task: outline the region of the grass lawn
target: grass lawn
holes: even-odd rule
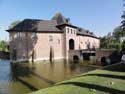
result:
[[[85,74],[83,74],[69,80],[68,80],[58,83],[55,85],[54,86],[43,89],[40,90],[32,93],[30,94],[125,94],[125,64],[123,64],[119,63],[121,64],[116,64],[112,66],[106,67],[105,69],[92,71]]]

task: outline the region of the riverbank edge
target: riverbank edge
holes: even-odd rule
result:
[[[112,75],[117,75],[119,73],[120,74],[124,74],[125,76],[125,73],[122,73],[114,71],[107,71],[108,68],[117,66],[123,63],[119,63],[115,64],[106,66],[104,68],[93,70],[95,71],[92,71],[78,75],[73,78],[71,78],[71,79],[60,82],[59,82],[54,85],[53,86],[38,90],[39,91],[32,92],[28,94],[69,94],[67,93],[78,94],[87,93],[87,94],[90,92],[82,92],[84,89],[80,91],[81,90],[77,91],[79,92],[72,92],[75,90],[70,90],[70,89],[68,91],[68,88],[70,88],[71,87],[67,87],[69,85],[64,83],[69,83],[73,81],[75,81],[75,80],[80,82],[84,82],[85,81],[77,80],[78,79],[82,78],[83,79],[87,76],[85,75],[94,74],[92,73],[97,74],[95,73],[100,74],[102,73],[103,74],[107,73],[105,74]],[[93,89],[92,88],[92,92],[94,90],[95,91],[97,90]],[[119,94],[124,94],[122,92],[123,92],[122,90],[121,93]],[[76,91],[78,90],[77,89],[78,88],[73,88],[75,89],[77,90]],[[106,94],[111,93],[113,92],[109,92]],[[99,81],[99,80],[97,82],[101,83]],[[91,88],[89,91],[91,92]],[[100,94],[100,90],[99,93],[96,94]],[[113,82],[108,82],[111,83]],[[63,87],[60,87],[61,86]],[[116,89],[117,91],[117,88]],[[81,92],[83,93],[80,93]]]

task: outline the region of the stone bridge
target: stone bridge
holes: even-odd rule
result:
[[[104,57],[105,55],[105,57],[109,56],[113,54],[113,52],[117,51],[115,50],[108,49],[110,50],[106,49],[103,49],[105,50],[96,50],[96,54],[95,52],[97,60],[98,61],[100,62],[102,57]]]
[[[106,56],[110,56],[115,50],[102,50],[98,49],[100,50],[69,50],[69,53],[68,57],[69,55],[69,60],[74,61],[72,60],[76,59],[76,57],[80,60],[84,60],[87,56],[88,60],[90,56],[95,56],[96,60],[100,62],[102,57]]]

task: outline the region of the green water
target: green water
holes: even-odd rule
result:
[[[0,94],[26,94],[39,89],[51,86],[60,81],[61,81],[72,78],[73,77],[79,74],[92,70],[96,69],[96,67],[92,67],[92,66],[85,65],[86,62],[80,63],[74,63],[68,62],[64,60],[60,60],[52,63],[48,62],[41,62],[33,64],[26,63],[16,64],[10,64],[10,62],[8,61],[0,61]]]

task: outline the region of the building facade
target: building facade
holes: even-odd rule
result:
[[[11,61],[36,61],[43,60],[62,59],[68,59],[69,57],[69,50],[72,50],[95,49],[99,48],[100,44],[100,41],[98,37],[91,32],[82,28],[75,26],[71,24],[69,18],[65,18],[61,13],[57,13],[51,20],[42,20],[30,19],[26,19],[22,21],[18,24],[12,28],[8,30],[10,39],[10,57]]]

